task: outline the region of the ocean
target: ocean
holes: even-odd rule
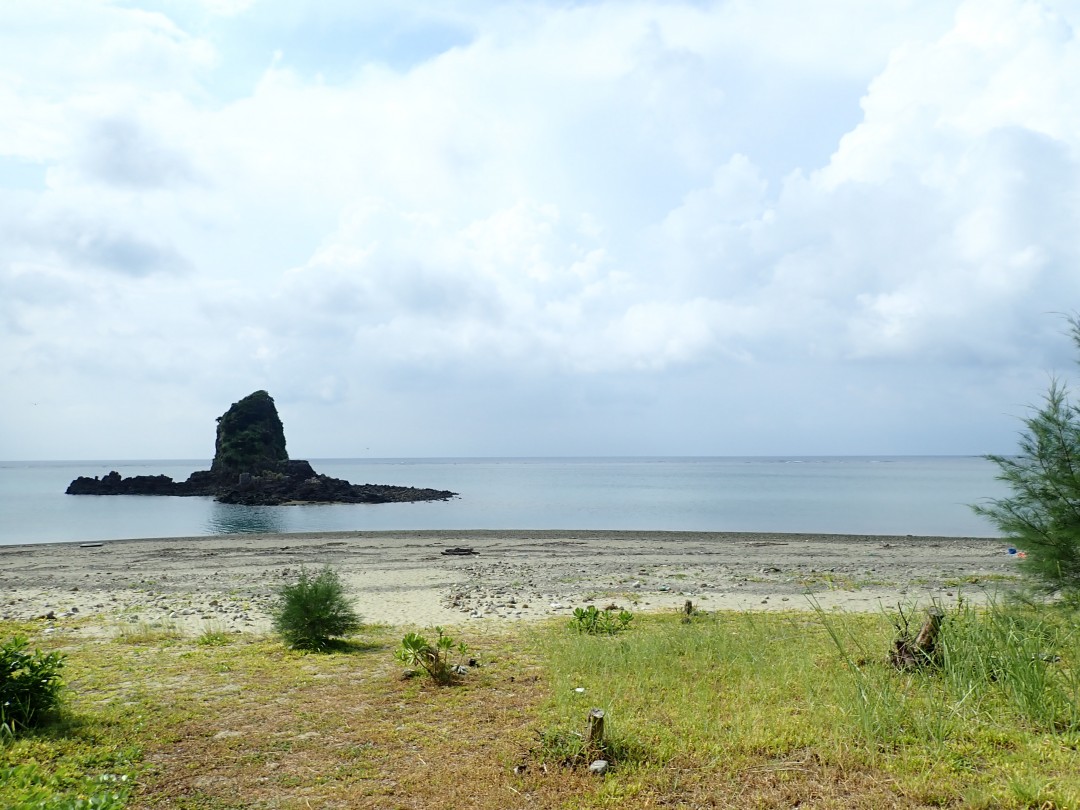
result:
[[[68,483],[78,475],[101,476],[114,469],[124,476],[161,473],[183,481],[193,470],[209,468],[209,460],[37,462],[0,462],[0,545],[242,533],[428,529],[586,529],[822,533],[939,536],[997,536],[994,526],[971,511],[970,504],[1007,494],[1003,484],[995,480],[996,466],[980,457],[839,457],[677,458],[310,459],[315,471],[358,483],[391,484],[453,490],[460,496],[448,502],[365,505],[309,505],[254,507],[219,504],[208,498],[64,495]]]

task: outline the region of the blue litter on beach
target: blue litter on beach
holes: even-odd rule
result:
[[[1013,555],[1017,554],[1017,548],[1014,547],[1010,547],[1006,550],[1008,554]]]

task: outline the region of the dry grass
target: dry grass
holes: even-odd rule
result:
[[[543,698],[542,683],[533,665],[519,657],[505,658],[499,637],[484,640],[488,660],[459,686],[441,687],[424,678],[405,679],[391,655],[394,637],[385,635],[332,655],[290,653],[274,642],[243,641],[193,660],[188,681],[157,682],[155,700],[164,716],[174,718],[167,737],[147,746],[144,771],[131,806],[210,808],[255,807],[508,807],[518,798],[512,769],[529,745],[534,709]]]

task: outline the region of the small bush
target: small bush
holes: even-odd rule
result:
[[[64,657],[58,653],[27,652],[28,640],[21,636],[16,636],[0,645],[0,733],[12,734],[21,729],[37,725],[52,711],[58,708],[62,686],[60,670],[64,664]]]
[[[289,646],[296,649],[325,650],[335,637],[343,637],[359,629],[361,620],[348,601],[338,574],[327,565],[314,577],[302,569],[296,582],[283,586],[280,592],[280,599],[273,613],[273,626]]]
[[[404,637],[395,657],[407,666],[419,667],[429,674],[436,682],[444,684],[452,682],[455,673],[465,670],[461,665],[454,666],[450,664],[450,651],[454,649],[463,657],[468,651],[468,646],[462,642],[455,645],[451,637],[445,634],[442,627],[435,627],[438,637],[433,645],[423,636],[416,633],[409,633]]]
[[[576,608],[570,623],[570,627],[578,632],[593,635],[615,635],[627,629],[634,617],[629,611],[623,610],[616,614],[610,610],[601,611],[593,605],[586,608]]]

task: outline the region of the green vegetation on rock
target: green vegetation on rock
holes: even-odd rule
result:
[[[218,420],[214,460],[211,468],[213,473],[233,475],[241,473],[257,474],[266,471],[276,471],[289,460],[283,426],[276,409],[273,398],[265,390],[259,390],[235,403]]]

